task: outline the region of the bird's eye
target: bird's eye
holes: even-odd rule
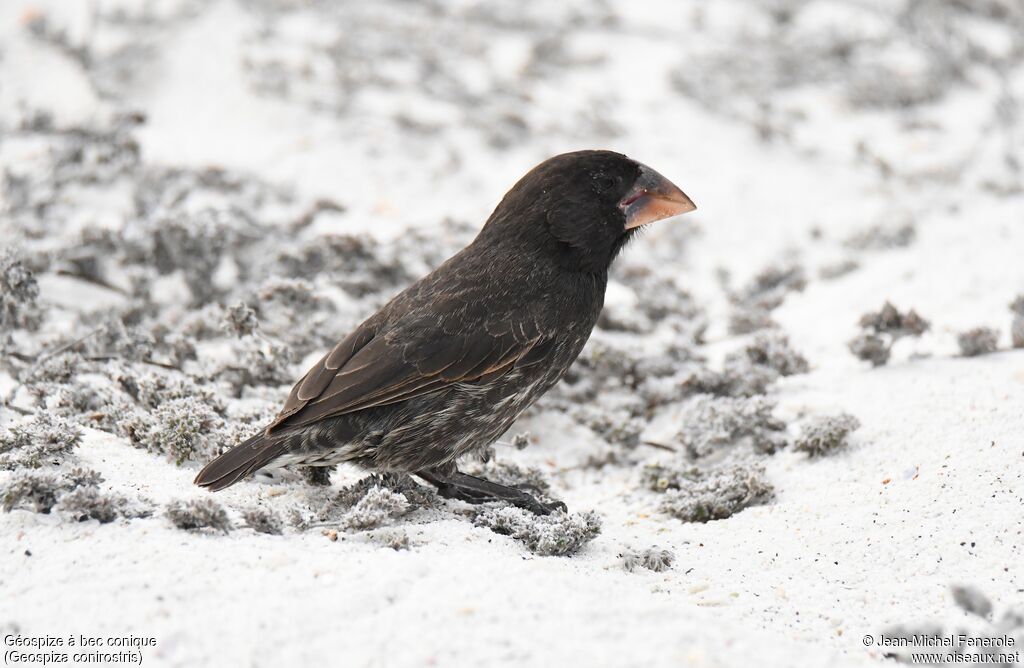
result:
[[[602,174],[599,174],[594,177],[595,188],[600,192],[607,192],[613,189],[616,185],[616,179],[610,176]]]

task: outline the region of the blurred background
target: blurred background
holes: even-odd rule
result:
[[[1024,9],[1015,0],[755,0],[715,2],[417,2],[393,0],[372,3],[271,0],[209,2],[186,0],[55,2],[11,0],[0,8],[0,124],[4,237],[13,241],[120,226],[153,213],[127,203],[158,170],[218,170],[278,189],[290,201],[323,203],[302,233],[394,234],[411,226],[435,227],[448,218],[476,229],[509,186],[539,160],[565,150],[600,147],[618,150],[654,166],[692,194],[700,211],[684,222],[651,231],[653,250],[681,260],[679,238],[699,231],[713,252],[693,254],[678,269],[697,272],[691,283],[699,292],[716,269],[746,275],[782,254],[806,246],[810,234],[826,239],[819,261],[836,266],[848,261],[846,239],[877,226],[898,242],[955,211],[974,237],[1006,239],[1004,203],[1020,204],[1020,99],[1024,91]],[[1012,261],[1002,244],[986,250],[992,262]],[[954,277],[943,271],[936,293],[957,289]],[[249,212],[267,223],[273,212]]]

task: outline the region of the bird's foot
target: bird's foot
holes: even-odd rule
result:
[[[557,501],[549,503],[542,502],[523,490],[513,487],[502,485],[457,471],[442,474],[435,471],[420,471],[417,475],[437,488],[438,492],[442,497],[460,500],[475,504],[496,501],[504,501],[539,515],[547,515],[557,510],[566,511],[567,507],[563,502]]]

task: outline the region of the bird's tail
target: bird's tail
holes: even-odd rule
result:
[[[286,451],[288,438],[268,437],[263,431],[227,451],[208,463],[195,478],[194,483],[211,491],[218,491],[228,487],[265,466]]]

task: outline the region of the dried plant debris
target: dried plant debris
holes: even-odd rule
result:
[[[751,280],[736,296],[737,301],[745,303],[758,303],[773,308],[781,304],[787,294],[794,291],[802,291],[806,286],[807,282],[805,269],[801,265],[792,263],[768,266],[755,275]]]
[[[822,2],[767,2],[751,4],[744,19],[729,31],[718,34],[714,48],[686,54],[685,63],[673,70],[671,81],[678,92],[715,114],[749,124],[764,141],[794,141],[796,127],[806,116],[801,93],[811,86],[830,92],[854,110],[898,109],[910,110],[941,100],[964,81],[967,72],[979,67],[995,73],[1020,63],[1019,33],[1024,24],[1024,12],[1012,3],[996,3],[996,11],[985,3],[895,2],[878,5],[845,4],[839,12],[821,12]],[[1012,45],[1003,53],[991,47],[991,36],[975,33],[966,26],[980,20]]]
[[[574,401],[593,399],[605,392],[618,389],[642,393],[646,391],[645,384],[650,380],[669,377],[676,373],[681,363],[701,360],[695,350],[689,344],[676,342],[661,349],[638,349],[614,342],[596,333],[567,374],[561,383],[554,388],[555,396],[561,394]]]
[[[897,308],[887,301],[879,312],[864,314],[860,320],[860,326],[865,330],[875,334],[888,334],[896,339],[905,336],[920,336],[930,328],[930,323],[912,309],[904,313],[900,313]]]
[[[883,250],[908,247],[915,239],[916,233],[914,225],[908,222],[896,225],[876,225],[854,233],[842,242],[846,247],[856,250]]]
[[[57,130],[45,121],[22,131],[53,147],[23,181],[4,183],[9,200],[4,222],[28,240],[23,255],[2,254],[4,327],[26,324],[37,294],[36,275],[52,271],[100,285],[120,296],[117,303],[94,312],[66,309],[71,333],[49,338],[2,338],[3,366],[20,380],[22,395],[73,423],[109,431],[178,463],[207,459],[262,426],[260,415],[227,415],[227,406],[232,396],[276,406],[298,374],[295,359],[330,345],[341,330],[354,325],[413,275],[406,268],[426,271],[455,249],[472,231],[448,222],[444,239],[418,233],[387,243],[352,237],[297,241],[279,219],[302,205],[291,195],[254,178],[218,170],[169,169],[144,164],[130,143],[134,125],[115,120],[113,128]],[[124,229],[62,234],[63,203],[79,201],[83,193],[101,194],[115,182],[135,200]],[[192,299],[189,309],[154,299],[152,287],[161,276],[181,278]],[[343,314],[312,279],[353,287]],[[237,281],[221,281],[216,273],[227,265],[237,272]],[[329,266],[309,267],[304,260],[329,259]],[[317,326],[333,317],[331,327]],[[295,328],[298,319],[308,326]]]
[[[587,427],[600,439],[604,442],[625,449],[632,449],[640,444],[640,436],[646,425],[646,421],[633,415],[631,411],[624,409],[603,409],[597,406],[587,404],[567,407],[566,409],[576,422]]]
[[[119,518],[130,519],[146,517],[152,515],[152,506],[147,500],[139,498],[132,499],[120,494],[102,492],[98,486],[104,481],[98,472],[88,469],[72,469],[64,473],[28,470],[16,471],[0,489],[0,502],[6,512],[18,508],[46,514],[55,509],[78,522],[93,519],[103,523],[109,523]]]
[[[225,248],[231,243],[231,235],[226,233],[230,212],[206,209],[193,216],[166,215],[153,218],[152,251],[157,270],[162,274],[180,271],[192,294],[193,305],[198,306],[209,302],[221,295],[213,276],[225,252]]]
[[[675,555],[672,551],[655,546],[638,552],[629,548],[621,554],[623,568],[628,572],[632,573],[642,568],[655,572],[662,572],[670,569],[675,561]]]
[[[818,272],[819,277],[824,280],[832,280],[840,278],[855,271],[860,268],[860,263],[852,259],[845,259],[836,262],[821,266]]]
[[[848,344],[850,351],[859,359],[870,362],[873,367],[884,366],[891,357],[891,340],[869,333],[862,333],[853,338]]]
[[[366,529],[378,526],[415,510],[434,508],[439,505],[438,498],[434,491],[414,481],[410,476],[402,474],[385,474],[368,476],[338,491],[323,506],[317,514],[318,521],[354,529]]]
[[[733,308],[730,315],[729,330],[731,334],[745,334],[775,326],[770,313],[781,304],[788,293],[803,290],[807,285],[806,270],[800,265],[793,262],[767,266],[756,275],[740,290],[730,295]]]
[[[608,331],[639,334],[652,332],[657,328],[671,329],[683,340],[699,344],[708,323],[704,309],[699,306],[689,292],[679,287],[673,276],[659,274],[645,265],[625,265],[613,267],[613,280],[630,293],[633,298],[628,300],[613,300],[605,304],[597,324],[598,328]]]
[[[172,500],[165,508],[165,515],[177,529],[195,531],[207,529],[228,533],[233,527],[232,523],[225,509],[221,504],[210,498],[197,498],[186,500]]]
[[[350,529],[362,530],[378,527],[394,518],[405,514],[410,508],[409,500],[401,493],[397,493],[382,487],[376,486],[369,489],[355,505],[345,513],[341,521],[342,525]]]
[[[499,508],[484,510],[477,515],[474,522],[477,526],[486,527],[499,534],[510,536],[522,542],[532,552],[541,556],[571,556],[592,540],[601,532],[601,520],[594,512],[574,513],[556,512],[549,515],[539,516],[520,508],[507,506]]]
[[[13,470],[23,468],[39,468],[43,466],[60,464],[81,442],[81,431],[66,420],[41,411],[28,421],[8,427],[6,433],[0,436],[0,469]]]
[[[216,439],[216,430],[224,425],[222,421],[210,407],[203,401],[188,397],[173,400],[159,406],[151,415],[152,424],[141,438],[141,444],[151,451],[163,454],[179,465],[190,459],[206,459],[218,453],[219,445]]]
[[[848,343],[849,350],[860,359],[871,362],[872,366],[877,367],[886,364],[890,358],[893,344],[901,338],[908,336],[919,337],[930,328],[930,323],[913,310],[902,313],[887,300],[879,312],[866,313],[860,318],[861,333]]]
[[[775,370],[779,375],[784,376],[806,373],[809,369],[808,361],[800,353],[793,349],[787,336],[777,331],[758,332],[749,344],[744,348],[744,352],[749,360],[755,364],[766,366]]]
[[[259,533],[274,535],[279,535],[283,533],[284,522],[278,513],[273,510],[259,506],[254,506],[244,510],[242,514],[242,518],[246,526]]]
[[[741,335],[777,326],[771,314],[771,310],[761,304],[748,304],[740,303],[734,305],[729,315],[728,330],[731,334]]]
[[[223,318],[221,322],[221,328],[226,332],[239,338],[254,334],[259,326],[259,321],[254,310],[248,306],[245,302],[237,302],[237,303],[225,309]]]
[[[693,349],[686,345],[670,344],[659,350],[635,347],[626,348],[608,341],[601,332],[595,332],[590,343],[560,383],[544,396],[532,410],[555,410],[563,412],[606,442],[631,450],[640,443],[640,434],[649,422],[650,415],[660,407],[685,397],[679,386],[688,368],[702,368]]]
[[[662,511],[685,522],[705,522],[727,518],[748,507],[768,503],[774,496],[774,489],[765,476],[764,468],[758,464],[742,461],[729,461],[705,470],[694,468],[680,473],[676,478],[677,482],[687,479],[687,483],[678,487],[666,486],[666,491],[660,505]]]
[[[60,512],[78,521],[97,520],[101,523],[109,523],[119,518],[131,519],[149,517],[154,512],[149,502],[130,498],[117,493],[104,493],[94,486],[80,486],[61,496],[56,508]]]
[[[958,335],[957,340],[961,355],[965,357],[972,357],[990,354],[996,352],[998,348],[999,331],[986,327],[980,327],[962,332]]]
[[[697,459],[702,458],[728,447],[747,444],[756,452],[770,454],[786,446],[786,424],[773,416],[775,402],[764,397],[739,398],[700,395],[684,404],[681,419],[682,425],[676,437],[688,456]]]
[[[828,455],[845,446],[849,435],[860,427],[861,423],[855,416],[845,413],[834,415],[828,415],[816,416],[809,419],[802,425],[800,434],[793,442],[794,450],[807,453],[811,457]]]
[[[536,137],[612,136],[618,133],[613,95],[591,95],[577,101],[566,101],[561,119],[535,119],[533,114],[520,114],[515,102],[533,98],[571,73],[595,71],[604,57],[578,56],[551,35],[551,27],[565,21],[582,29],[598,29],[616,22],[616,14],[603,4],[566,4],[553,13],[526,6],[511,14],[495,6],[468,5],[444,10],[386,2],[370,7],[324,4],[304,5],[301,13],[288,3],[262,3],[257,32],[247,41],[242,60],[245,81],[257,94],[340,118],[368,113],[377,108],[363,98],[380,98],[393,107],[392,130],[406,142],[419,143],[433,139],[452,122],[477,135],[488,147],[503,149]],[[489,49],[493,38],[522,40],[528,49],[526,62],[515,78],[491,64]],[[284,12],[292,20],[297,13],[317,22],[329,36],[323,40],[300,39],[281,27]],[[456,111],[453,119],[443,123],[430,113],[402,102],[427,96]],[[470,61],[480,64],[476,75],[468,78],[463,69],[439,64]],[[389,44],[372,36],[386,34],[405,47],[398,54]],[[411,79],[402,72],[419,72]],[[381,64],[391,61],[396,69]]]
[[[707,394],[724,397],[750,397],[766,394],[770,385],[778,379],[779,373],[768,366],[754,363],[745,353],[727,355],[721,370],[715,370],[703,365],[690,365],[688,375],[679,386],[676,398],[696,394]]]
[[[49,513],[56,504],[60,495],[68,489],[67,480],[55,473],[44,471],[19,471],[10,477],[0,490],[0,499],[6,512],[16,508],[23,508],[39,513]]]
[[[19,327],[35,328],[38,324],[40,316],[37,301],[39,294],[39,288],[34,274],[20,257],[11,248],[6,248],[0,255],[0,333]]]
[[[641,470],[641,483],[645,488],[655,492],[663,493],[669,490],[677,490],[692,484],[700,478],[701,472],[700,467],[688,461],[676,460],[667,462],[648,463]]]
[[[694,394],[707,394],[726,397],[750,397],[766,394],[770,386],[781,376],[787,376],[808,372],[809,366],[806,359],[790,345],[788,338],[778,330],[759,331],[742,349],[727,355],[720,370],[715,370],[697,361],[680,365],[682,380],[670,398],[675,400]]]

